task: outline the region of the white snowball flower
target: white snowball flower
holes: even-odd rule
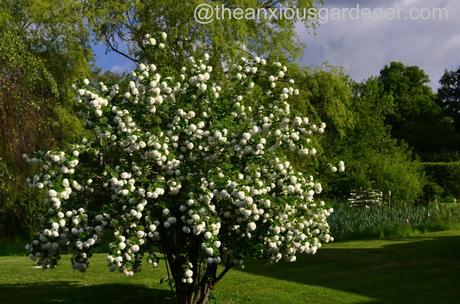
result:
[[[191,278],[193,275],[193,271],[189,269],[187,270],[186,270],[184,274],[186,278]]]
[[[343,161],[339,161],[338,165],[339,167],[339,172],[344,172],[345,170],[345,165]]]
[[[247,224],[248,230],[253,231],[256,229],[256,224],[253,222],[251,222]]]

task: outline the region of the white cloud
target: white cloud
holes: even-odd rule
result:
[[[112,66],[111,66],[109,70],[114,73],[122,73],[127,72],[133,69],[133,64],[127,63],[124,64],[116,64]]]
[[[328,7],[355,7],[358,2],[361,7],[392,7],[401,9],[402,16],[406,16],[411,8],[446,8],[448,12],[448,20],[399,20],[384,20],[377,18],[362,20],[353,20],[349,18],[331,21],[319,27],[315,35],[308,33],[302,26],[297,27],[300,38],[307,46],[300,63],[307,65],[318,65],[325,61],[335,65],[343,66],[354,79],[361,80],[373,75],[377,75],[382,67],[392,61],[400,61],[409,65],[417,65],[426,71],[430,77],[432,86],[437,88],[439,79],[446,68],[453,69],[460,65],[460,35],[457,31],[460,27],[460,0],[435,0],[351,1],[337,1],[329,1]]]

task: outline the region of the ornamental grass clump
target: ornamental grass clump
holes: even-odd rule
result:
[[[24,157],[40,171],[28,181],[30,186],[45,192],[48,209],[40,235],[27,246],[31,257],[44,268],[54,268],[57,264],[63,247],[71,248],[72,254],[71,263],[76,270],[86,271],[93,251],[103,236],[110,235],[112,239],[107,260],[109,270],[131,275],[141,270],[143,258],[156,267],[162,254],[171,273],[171,283],[175,287],[178,303],[205,303],[211,290],[230,268],[242,265],[245,257],[250,256],[272,262],[283,260],[294,262],[300,253],[313,254],[325,243],[332,241],[327,220],[332,211],[315,197],[322,191],[321,184],[310,174],[299,170],[289,161],[291,156],[302,157],[304,162],[314,162],[317,149],[312,139],[324,132],[325,123],[315,124],[291,110],[288,100],[299,93],[293,80],[287,77],[287,68],[279,62],[269,62],[260,58],[241,58],[241,62],[234,64],[227,63],[226,80],[221,82],[213,78],[213,67],[208,65],[209,56],[205,53],[201,59],[190,57],[177,74],[172,70],[166,75],[153,63],[139,65],[123,83],[109,87],[102,83],[93,86],[87,79],[78,90],[78,102],[87,126],[95,135],[60,151],[50,151]],[[156,37],[146,36],[144,47],[153,52],[168,52],[165,33]]]

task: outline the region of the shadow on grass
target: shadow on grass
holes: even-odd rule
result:
[[[106,284],[85,286],[66,281],[61,281],[39,284],[11,285],[0,285],[0,303],[7,304],[38,303],[36,304],[47,303],[97,304],[130,303],[174,303],[174,297],[171,292],[164,290],[154,289],[138,285],[122,284]]]
[[[296,263],[282,263],[269,266],[253,261],[247,264],[244,271],[255,274],[304,284],[320,286],[367,296],[375,300],[370,303],[388,304],[395,303],[425,304],[446,303],[460,303],[460,236],[427,239],[423,238],[410,238],[408,243],[403,242],[389,245],[382,248],[324,248],[319,251],[316,256],[301,256]]]
[[[253,261],[247,263],[244,272],[302,284],[319,286],[365,296],[374,299],[368,303],[377,304],[460,304],[460,236],[453,237],[425,238],[410,238],[405,242],[396,242],[381,248],[359,248],[359,246],[368,245],[368,242],[354,243],[349,247],[345,244],[339,246],[344,248],[323,248],[314,256],[299,256],[297,263],[283,263],[268,265]],[[68,281],[57,281],[37,284],[0,285],[0,304],[18,303],[73,303],[77,304],[102,303],[174,303],[174,295],[167,290],[155,289],[140,285],[126,284],[104,284],[87,286]],[[292,292],[292,290],[278,290],[282,293]],[[315,304],[326,304],[320,301]]]

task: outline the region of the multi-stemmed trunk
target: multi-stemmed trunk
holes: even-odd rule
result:
[[[179,304],[203,304],[207,303],[210,294],[215,286],[232,267],[232,264],[227,264],[223,270],[218,275],[217,272],[218,268],[216,264],[207,265],[206,269],[199,277],[197,272],[194,275],[194,282],[190,284],[182,282],[181,265],[177,261],[174,256],[168,256],[168,264],[171,270],[171,274],[175,289],[177,302]]]
[[[174,234],[170,233],[168,234],[164,228],[160,226],[160,231],[162,243],[162,247],[164,255],[171,287],[174,286],[177,302],[179,304],[203,304],[207,303],[210,294],[215,286],[232,267],[233,265],[229,258],[224,264],[224,269],[218,274],[218,265],[214,263],[208,264],[201,255],[201,245],[202,241],[199,237],[179,240],[174,236],[181,235],[181,233]],[[183,264],[191,264],[193,272],[192,283],[183,282],[184,276]],[[184,254],[179,251],[180,246],[177,244],[183,242],[187,244],[187,259],[184,258]]]
[[[206,283],[200,286],[187,286],[184,284],[176,285],[176,298],[178,304],[203,304],[207,303],[208,298],[214,286],[208,283]]]

